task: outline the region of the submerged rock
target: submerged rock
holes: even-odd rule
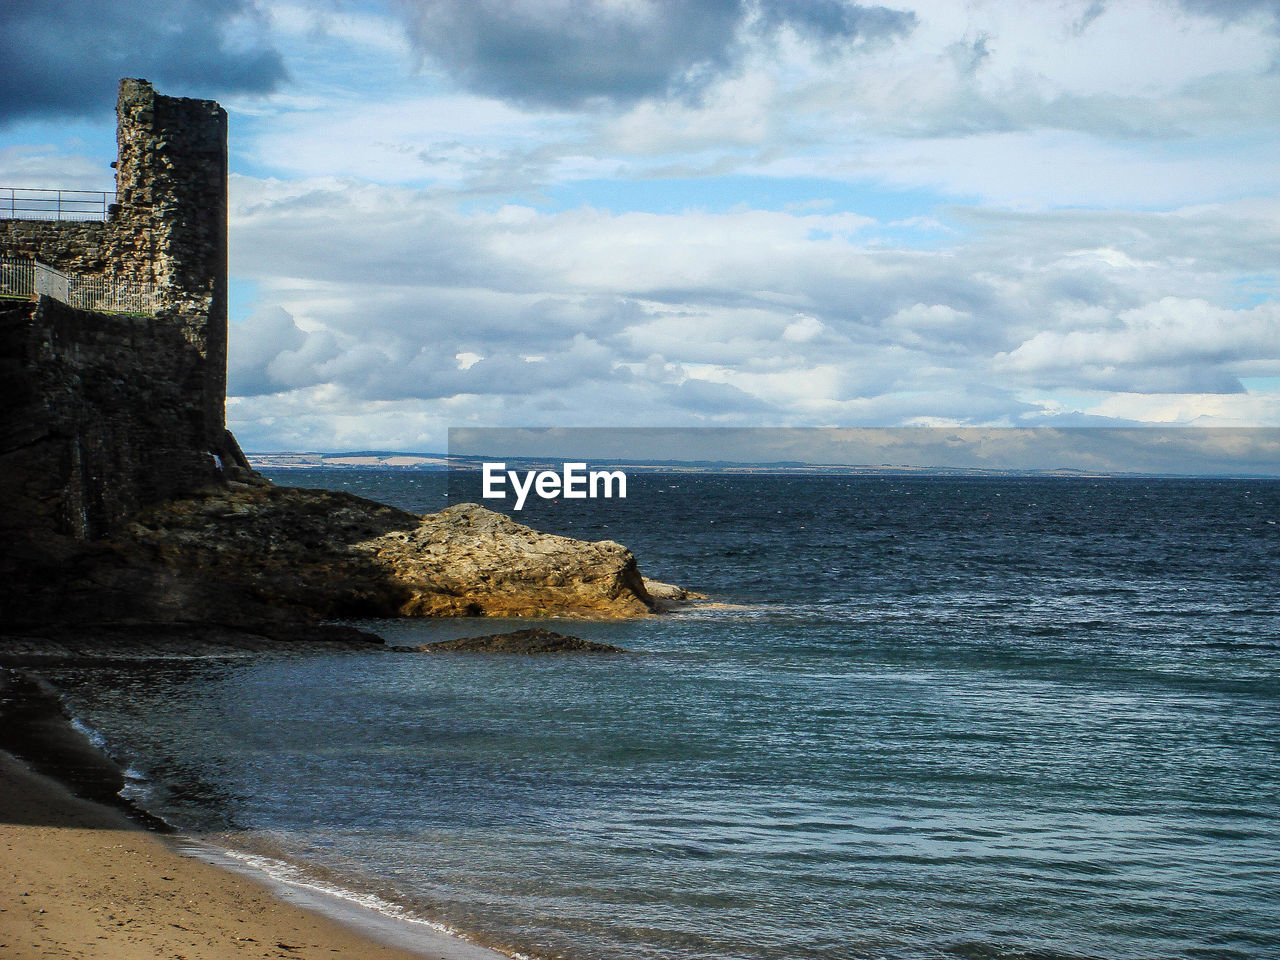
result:
[[[623,649],[615,646],[561,634],[542,628],[530,628],[507,633],[453,639],[397,649],[425,653],[441,653],[464,652],[515,654],[539,654],[581,652],[628,653]]]
[[[643,585],[653,604],[655,609],[662,611],[672,611],[701,601],[705,601],[709,599],[706,595],[687,590],[678,586],[643,577]]]

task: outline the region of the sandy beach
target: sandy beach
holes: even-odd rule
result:
[[[266,886],[180,852],[171,840],[143,831],[119,812],[76,798],[57,782],[35,773],[6,753],[0,756],[0,954],[19,960],[42,958],[100,958],[104,960],[250,960],[254,958],[416,960],[427,957],[455,960],[497,954],[427,931],[420,935],[421,943],[413,951],[381,944],[326,917],[278,899]]]
[[[120,812],[76,798],[57,782],[32,771],[8,754],[0,754],[0,955],[20,960],[43,958],[98,958],[102,960],[247,960],[273,958],[316,960],[350,957],[371,960],[468,960],[499,955],[424,928],[413,950],[385,945],[330,919],[279,899],[264,885],[181,852],[172,841],[138,828]]]
[[[253,960],[257,958],[396,960],[500,960],[500,955],[422,924],[392,921],[360,906],[218,866],[193,853],[188,841],[147,828],[147,817],[114,800],[118,774],[62,717],[51,716],[41,695],[10,673],[1,686],[0,751],[0,955],[17,960],[88,957],[97,960]]]

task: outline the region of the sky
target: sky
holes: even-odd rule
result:
[[[231,304],[228,422],[246,451],[443,450],[449,428],[514,427],[1280,426],[1280,3],[1275,0],[985,0],[867,4],[826,0],[51,0],[0,6],[0,186],[111,189],[116,82],[125,75],[149,78],[161,93],[217,99],[229,112]]]

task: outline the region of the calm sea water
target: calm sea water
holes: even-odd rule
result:
[[[69,669],[59,678],[73,707],[146,781],[146,802],[176,824],[306,868],[310,874],[536,957],[794,960],[798,958],[1266,958],[1280,956],[1280,486],[1268,481],[876,479],[632,475],[629,500],[607,504],[537,504],[520,518],[544,529],[633,546],[646,574],[701,589],[736,606],[621,624],[561,624],[561,629],[636,650],[636,656],[524,659],[325,654],[246,661],[186,661],[95,676]],[[419,474],[307,471],[276,475],[279,482],[343,488],[423,512],[443,506],[442,478]],[[396,643],[493,631],[507,622],[376,623]]]

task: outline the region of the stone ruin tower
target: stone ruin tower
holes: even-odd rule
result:
[[[214,439],[225,426],[227,339],[227,114],[215,101],[157,95],[149,81],[125,78],[120,85],[117,107],[117,203],[110,211],[107,269],[118,277],[155,285],[161,314],[168,314],[205,361],[203,406],[209,438]]]
[[[227,114],[215,101],[162,96],[144,79],[123,79],[119,85],[115,200],[103,221],[0,219],[0,258],[31,258],[74,277],[145,285],[154,308],[145,315],[89,311],[44,295],[24,305],[0,300],[0,383],[9,382],[0,411],[0,497],[13,506],[8,520],[93,539],[138,508],[212,484],[252,477],[252,471],[225,424],[227,340]]]

